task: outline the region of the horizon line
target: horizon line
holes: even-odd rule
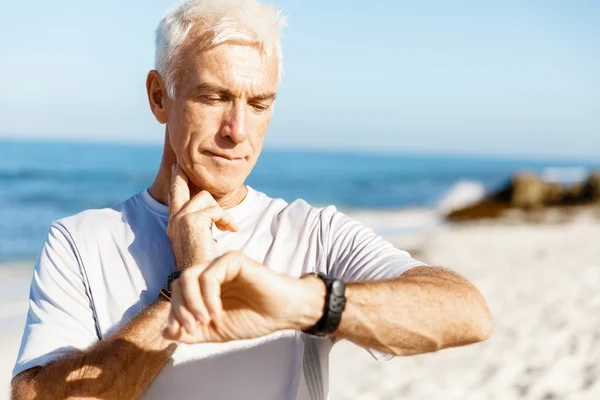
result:
[[[333,149],[324,149],[322,145],[297,144],[291,143],[286,145],[278,144],[272,145],[266,144],[262,149],[269,151],[320,153],[353,154],[360,153],[366,155],[399,155],[432,156],[475,159],[488,158],[500,160],[517,161],[579,162],[600,166],[600,155],[584,154],[566,156],[557,154],[535,154],[476,151],[462,151],[449,150],[414,148],[367,147],[343,146]],[[137,140],[130,138],[121,139],[117,137],[96,137],[92,138],[82,137],[56,136],[51,137],[23,134],[16,135],[5,132],[0,132],[0,141],[15,142],[66,143],[73,144],[99,144],[113,146],[122,146],[161,147],[163,144],[162,140]]]

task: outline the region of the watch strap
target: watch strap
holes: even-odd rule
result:
[[[165,300],[169,301],[171,300],[172,292],[172,283],[181,276],[181,271],[177,271],[172,273],[168,276],[167,288],[162,288],[159,292],[159,298],[163,298]]]
[[[168,280],[167,289],[170,293],[172,290],[172,283],[181,276],[181,271],[175,271],[168,276]]]
[[[326,287],[326,294],[323,315],[315,325],[309,329],[302,331],[305,333],[316,336],[325,336],[334,333],[340,324],[342,314],[345,308],[346,301],[345,292],[345,284],[343,281],[336,278],[319,272],[316,272],[311,275],[315,275],[323,281]]]

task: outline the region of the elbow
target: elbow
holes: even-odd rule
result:
[[[32,400],[37,398],[37,395],[32,383],[29,382],[25,383],[20,383],[17,385],[13,384],[11,389],[11,393],[10,400]]]
[[[11,391],[10,400],[33,400],[38,398],[37,394],[35,377],[39,374],[40,368],[35,368],[28,370],[21,373],[14,378],[11,383]]]
[[[460,300],[456,305],[456,309],[461,311],[457,312],[457,317],[445,332],[442,348],[462,346],[483,342],[489,339],[492,335],[494,327],[490,313],[481,293],[473,286],[469,285],[468,289],[460,295]]]
[[[493,322],[488,308],[480,292],[476,290],[475,303],[472,308],[471,329],[473,343],[482,342],[490,338],[493,332]]]
[[[493,322],[488,312],[476,315],[471,315],[467,318],[462,318],[456,321],[457,324],[453,324],[451,329],[446,332],[443,340],[440,340],[438,348],[432,351],[440,350],[451,347],[456,347],[469,345],[483,342],[490,338],[493,332]]]
[[[473,330],[474,332],[474,343],[482,342],[490,338],[493,332],[493,322],[488,312],[487,315],[479,317],[477,321],[475,321],[475,326]]]

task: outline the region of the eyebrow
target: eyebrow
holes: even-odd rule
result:
[[[201,83],[194,88],[194,93],[214,93],[222,95],[226,97],[232,98],[236,97],[231,90],[225,87],[216,84],[208,83]],[[267,92],[265,93],[256,95],[249,98],[249,100],[259,101],[264,100],[275,100],[276,96],[276,92]]]

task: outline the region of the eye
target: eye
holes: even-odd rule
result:
[[[198,98],[200,98],[200,100],[208,104],[217,104],[226,100],[221,97],[222,96],[214,95],[202,95]]]
[[[270,106],[269,104],[257,103],[250,103],[251,106],[255,111],[260,112],[266,111]]]

